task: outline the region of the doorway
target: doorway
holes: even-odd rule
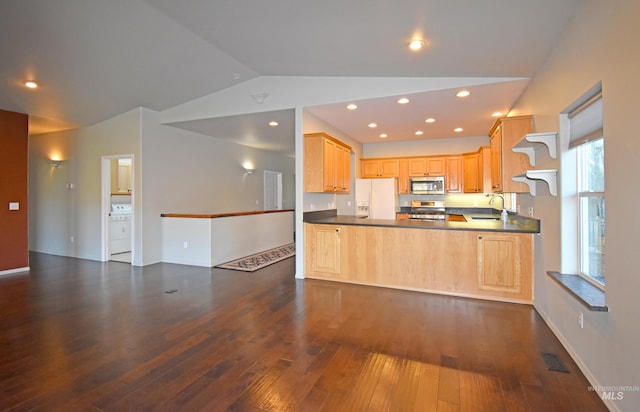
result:
[[[264,210],[278,210],[282,209],[282,173],[278,172],[265,170],[264,173]]]
[[[134,158],[132,154],[126,155],[102,156],[102,261],[115,261],[132,264],[135,252],[134,241],[135,237],[134,212]]]

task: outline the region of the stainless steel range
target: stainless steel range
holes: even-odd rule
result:
[[[446,211],[444,201],[411,201],[411,208],[409,214],[409,219],[422,220],[446,220]]]

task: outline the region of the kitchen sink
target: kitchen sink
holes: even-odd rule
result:
[[[475,216],[477,217],[472,217],[473,220],[500,220],[500,217],[488,216]]]

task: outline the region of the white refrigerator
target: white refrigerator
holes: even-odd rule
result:
[[[397,179],[393,178],[385,178],[381,179],[355,179],[355,186],[356,217],[372,219],[386,219],[395,220],[398,209],[398,190]]]

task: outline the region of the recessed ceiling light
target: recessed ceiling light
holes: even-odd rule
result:
[[[279,125],[280,124],[276,121],[271,121],[270,123],[269,121],[269,126],[275,127]]]
[[[495,117],[501,117],[503,114],[503,112],[498,112],[500,111],[492,113],[492,115],[490,116]]]
[[[345,107],[349,110],[355,110],[359,107],[355,104],[352,103],[348,105]]]
[[[34,89],[38,87],[38,84],[34,81],[26,81],[24,84],[27,88]]]
[[[457,128],[456,129],[455,127],[454,132],[458,133],[463,131],[463,128],[459,127]]]
[[[423,131],[419,130],[415,132],[415,135],[423,135],[424,133]]]
[[[470,92],[467,90],[461,90],[455,95],[458,97],[466,97],[470,95]]]
[[[407,104],[411,101],[408,98],[404,97],[397,100],[398,105],[399,104]]]
[[[427,118],[425,121],[425,123],[434,123],[436,120],[433,118]]]
[[[414,39],[409,42],[408,47],[413,51],[417,51],[422,49],[422,48],[426,46],[426,42],[424,40],[420,39]]]
[[[371,128],[376,128],[378,125],[377,124],[372,122],[373,123],[368,124],[368,127]]]
[[[386,138],[389,136],[385,133],[383,133],[378,136],[381,138]]]

